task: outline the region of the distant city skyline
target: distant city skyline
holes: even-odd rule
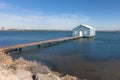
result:
[[[0,0],[0,27],[11,28],[16,28],[27,29],[52,30],[71,30],[75,27],[81,24],[84,24],[92,26],[96,28],[96,30],[120,30],[120,0],[33,0],[23,0],[25,1],[19,0]]]

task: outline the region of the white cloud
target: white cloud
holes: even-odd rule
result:
[[[50,15],[44,14],[42,10],[42,12],[38,11],[38,12],[27,10],[24,9],[14,5],[6,3],[1,3],[0,1],[0,11],[1,9],[0,16],[0,27],[3,26],[7,27],[8,28],[18,28],[16,27],[31,29],[57,29],[64,30],[71,29],[76,26],[82,23],[87,23],[85,22],[89,21],[89,17],[83,15],[75,14],[64,14]],[[36,16],[36,12],[38,14],[42,14],[38,16],[38,15]]]
[[[46,15],[38,16],[21,16],[10,14],[0,14],[0,23],[1,25],[5,25],[10,28],[11,28],[15,27],[14,28],[18,27],[22,28],[37,29],[56,29],[65,30],[69,29],[67,30],[71,29],[76,26],[82,23],[84,23],[88,21],[89,19],[88,17],[74,14],[68,14],[54,15],[44,16]]]

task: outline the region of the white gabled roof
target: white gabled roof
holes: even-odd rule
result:
[[[92,27],[87,25],[82,24],[79,26],[82,26],[86,27],[90,29],[96,29]]]
[[[94,30],[96,29],[92,27],[87,25],[81,24],[80,25],[76,27],[77,29],[77,27],[81,27],[82,26],[90,29],[94,29]],[[74,28],[74,29],[75,29],[75,28]]]

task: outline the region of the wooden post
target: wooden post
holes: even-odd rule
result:
[[[67,42],[67,40],[64,40],[64,42]]]
[[[53,45],[51,44],[53,43],[49,43],[49,46]]]
[[[40,46],[42,45],[38,45],[38,48],[42,47]]]
[[[22,48],[18,48],[18,52],[21,53],[22,52]]]

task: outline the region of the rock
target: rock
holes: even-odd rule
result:
[[[19,80],[32,80],[32,76],[31,72],[24,70],[16,70],[16,75]]]
[[[0,68],[0,80],[32,80],[32,76],[31,72],[24,70],[16,70],[16,71],[12,69],[5,69],[1,67]]]
[[[38,80],[61,80],[58,76],[51,74],[53,73],[45,74],[38,73],[37,76],[38,76]]]
[[[10,71],[12,70],[8,70],[6,69],[0,68],[0,80],[19,80],[16,75],[15,75]]]
[[[67,75],[61,78],[63,80],[79,80],[77,78],[72,76]]]

